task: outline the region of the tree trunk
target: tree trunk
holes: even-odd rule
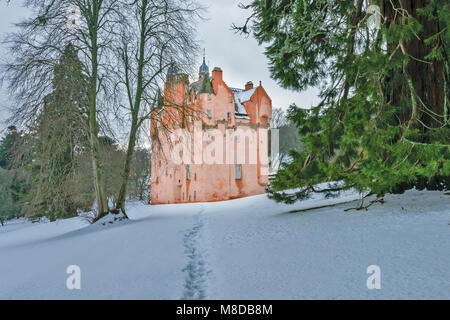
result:
[[[95,120],[90,120],[90,141],[92,156],[92,165],[93,171],[94,185],[96,196],[97,207],[98,213],[96,220],[98,220],[104,216],[109,212],[107,199],[106,195],[102,169],[99,148],[98,130],[96,125]],[[91,110],[90,113],[95,112]]]
[[[445,112],[445,66],[444,61],[433,60],[429,61],[424,58],[432,51],[432,46],[425,43],[425,40],[433,35],[437,34],[440,30],[438,22],[418,14],[417,9],[422,8],[430,4],[430,0],[399,0],[395,1],[387,0],[382,0],[382,12],[387,22],[387,27],[394,23],[399,24],[405,23],[400,16],[393,8],[392,3],[396,7],[407,11],[409,15],[415,18],[423,27],[416,37],[413,37],[407,41],[402,40],[400,44],[401,50],[404,54],[409,56],[409,60],[404,67],[403,71],[405,80],[401,83],[392,86],[388,95],[388,99],[394,106],[398,106],[402,104],[401,97],[409,97],[412,102],[412,108],[403,108],[399,115],[399,119],[403,124],[411,120],[411,125],[415,124],[424,134],[431,128],[437,128],[442,126]],[[389,49],[390,53],[394,51],[397,44],[392,44]],[[418,125],[415,120],[420,120],[423,124]],[[394,73],[389,79],[395,79]],[[436,116],[429,116],[431,111]],[[429,142],[425,140],[421,142]]]
[[[116,202],[116,209],[117,213],[120,209],[127,218],[125,210],[125,203],[127,191],[127,187],[130,173],[134,150],[136,141],[137,129],[137,117],[135,122],[134,118],[131,129],[126,157],[123,171],[122,176],[122,182],[118,198]]]
[[[89,127],[90,143],[92,158],[92,162],[94,185],[96,196],[98,214],[95,220],[99,220],[109,212],[108,203],[106,195],[106,191],[104,182],[103,173],[100,155],[100,147],[98,135],[99,129],[97,119],[97,90],[98,68],[98,45],[97,41],[98,31],[98,20],[100,8],[100,4],[96,1],[94,1],[92,9],[92,16],[90,29],[91,43],[91,62],[92,72],[90,76],[89,91]]]
[[[146,21],[146,17],[148,2],[147,0],[142,0],[140,14],[140,37],[138,63],[137,82],[134,107],[130,101],[130,107],[132,115],[132,122],[126,158],[122,175],[122,183],[118,198],[116,202],[116,212],[120,209],[126,217],[125,206],[127,188],[133,155],[136,142],[138,127],[139,129],[139,115],[142,98],[142,94],[144,89],[144,82],[143,78],[144,76],[146,33],[148,30]],[[125,69],[129,66],[125,65]],[[128,81],[126,86],[129,86]]]
[[[421,133],[420,138],[416,138],[414,142],[429,144],[433,139],[433,130],[443,126],[447,117],[448,91],[446,87],[448,80],[448,68],[448,56],[443,61],[434,59],[430,60],[424,57],[430,54],[435,44],[426,44],[425,40],[440,32],[439,22],[419,14],[417,10],[427,6],[432,2],[429,0],[382,0],[382,13],[385,17],[388,29],[391,24],[403,25],[409,21],[393,10],[393,4],[398,8],[405,11],[422,25],[420,32],[407,41],[402,38],[399,44],[390,44],[388,48],[389,54],[393,54],[394,50],[399,47],[401,53],[410,57],[403,67],[403,75],[392,73],[386,80],[388,88],[386,99],[393,106],[401,108],[397,115],[399,124],[410,129],[418,129]],[[416,188],[422,189],[441,190],[443,181],[439,176],[432,179],[421,177],[415,184]],[[405,103],[402,98],[409,98],[410,104]],[[403,77],[402,81],[395,81],[399,76]]]
[[[432,46],[425,44],[425,40],[439,32],[439,25],[437,21],[433,21],[418,14],[417,9],[428,5],[431,1],[419,0],[405,1],[405,8],[410,14],[422,24],[423,28],[419,35],[419,39],[414,37],[409,41],[405,43],[406,53],[418,59],[411,58],[407,66],[407,72],[411,77],[414,89],[418,97],[421,97],[422,102],[418,101],[417,108],[417,117],[427,126],[433,128],[437,128],[442,126],[442,118],[438,117],[431,117],[428,113],[424,113],[425,109],[430,109],[435,115],[444,116],[445,89],[444,91],[445,81],[445,69],[443,61],[438,61],[434,59],[429,63],[424,63],[425,58],[432,50]],[[422,126],[423,130],[428,130]]]

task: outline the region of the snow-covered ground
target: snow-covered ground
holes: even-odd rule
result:
[[[450,197],[442,192],[410,191],[403,195],[387,196],[383,205],[377,203],[367,211],[343,211],[356,205],[357,195],[349,191],[337,199],[322,199],[318,197],[291,205],[276,204],[264,195],[224,202],[151,206],[134,204],[129,207],[129,221],[89,225],[79,218],[49,223],[33,224],[24,220],[16,220],[0,228],[0,299],[233,299],[428,299],[450,299]],[[81,269],[81,290],[67,290],[66,285],[68,265],[78,265]],[[365,283],[370,275],[366,272],[368,265],[378,265],[381,271],[381,290],[369,290]],[[347,202],[330,207],[293,213],[289,212],[339,202]]]

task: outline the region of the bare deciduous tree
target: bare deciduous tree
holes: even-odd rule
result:
[[[130,129],[127,153],[122,174],[121,188],[116,204],[116,213],[120,210],[125,214],[125,204],[133,154],[136,144],[139,128],[147,120],[161,121],[161,109],[165,107],[165,112],[170,114],[170,109],[181,109],[185,106],[168,105],[162,106],[159,91],[164,81],[168,67],[176,63],[180,70],[187,70],[191,66],[198,48],[195,37],[196,33],[195,24],[204,9],[194,0],[135,0],[130,2],[125,6],[128,17],[132,17],[128,23],[123,25],[122,32],[122,45],[119,51],[122,64],[120,72],[122,80],[120,84],[125,90],[127,98],[127,105],[124,109],[130,120]]]
[[[123,2],[119,0],[27,0],[26,4],[33,12],[32,17],[18,24],[19,31],[8,36],[6,42],[13,53],[13,60],[3,66],[4,72],[3,80],[7,80],[10,91],[16,98],[17,103],[13,107],[11,121],[20,124],[31,123],[36,120],[42,110],[44,98],[50,93],[53,68],[65,47],[70,43],[78,50],[83,71],[88,80],[88,103],[86,111],[89,122],[85,130],[89,136],[92,159],[93,177],[96,196],[97,210],[97,220],[109,212],[102,167],[99,150],[99,139],[100,123],[107,125],[108,114],[107,107],[113,97],[112,92],[115,83],[111,66],[115,65],[114,60],[114,40],[117,36],[118,25],[124,22],[122,11]]]

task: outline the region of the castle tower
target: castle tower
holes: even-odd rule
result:
[[[163,204],[228,200],[264,193],[268,182],[268,128],[272,112],[272,102],[262,85],[256,87],[249,81],[241,88],[230,88],[224,80],[224,71],[216,66],[210,75],[209,67],[206,63],[205,51],[203,53],[203,61],[199,68],[199,80],[190,83],[187,75],[179,72],[174,62],[168,69],[164,90],[164,105],[162,113],[164,124],[174,132],[179,129],[188,131],[186,135],[182,133],[172,135],[171,142],[165,133],[158,130],[158,121],[152,124],[152,139],[156,139],[152,145],[152,161],[151,200],[152,204]],[[189,147],[183,148],[182,141],[188,142]],[[195,146],[201,146],[198,153]],[[185,109],[186,115],[182,114]]]
[[[185,102],[187,91],[189,84],[188,75],[183,73],[179,73],[175,63],[172,63],[168,69],[164,90],[164,97],[165,105],[182,106]]]
[[[199,69],[199,80],[204,78],[203,77],[207,74],[209,74],[209,68],[207,64],[206,65],[205,54],[205,49],[203,49],[203,62]]]

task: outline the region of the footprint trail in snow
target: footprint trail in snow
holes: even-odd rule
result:
[[[184,237],[184,241],[185,253],[188,259],[188,262],[186,266],[183,270],[186,274],[182,299],[205,299],[206,297],[207,277],[210,272],[208,269],[205,259],[205,250],[201,244],[201,236],[204,225],[203,216],[204,208],[202,208],[196,217],[196,221],[193,227],[187,231]]]

